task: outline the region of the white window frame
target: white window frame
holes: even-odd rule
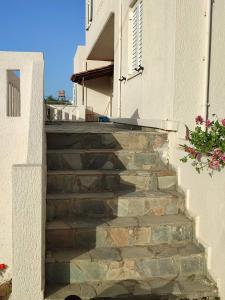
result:
[[[139,67],[140,66],[142,66],[143,58],[143,0],[137,0],[133,5],[130,10],[130,14],[129,21],[130,19],[129,42],[129,74],[134,74]]]

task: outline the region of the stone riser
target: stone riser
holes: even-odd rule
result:
[[[167,134],[160,133],[142,132],[116,132],[112,133],[62,133],[47,133],[47,145],[48,149],[113,149],[136,150],[141,150],[154,151],[162,147],[167,141]]]
[[[66,152],[62,150],[62,152],[49,152],[47,157],[48,165],[48,170],[94,170],[98,169],[107,170],[145,170],[154,171],[167,170],[168,166],[163,163],[160,159],[158,153],[142,152],[125,151],[109,152],[88,152],[88,153],[84,151],[79,153]]]
[[[206,264],[204,255],[199,254],[190,256],[182,257],[177,256],[175,257],[170,257],[155,259],[149,258],[133,259],[125,259],[121,261],[92,261],[75,259],[70,262],[46,263],[46,278],[48,283],[83,283],[89,281],[103,281],[105,282],[113,280],[139,280],[145,278],[146,280],[158,278],[171,278],[171,280],[179,278],[183,278],[193,276],[200,276],[206,274]]]
[[[101,300],[111,299],[122,300],[175,300],[215,300],[218,295],[218,291],[215,284],[205,277],[198,278],[179,280],[179,279],[171,281],[170,278],[150,280],[134,280],[102,282],[89,281],[85,283],[64,285],[53,285],[48,288],[47,297],[48,300],[63,300],[71,294],[79,296],[82,300]]]
[[[90,192],[97,192],[110,191],[127,190],[131,191],[142,190],[157,190],[157,183],[154,177],[150,176],[122,175],[117,174],[113,174],[79,175],[65,175],[48,175],[48,180],[47,189],[48,193],[59,193]]]
[[[134,197],[118,196],[102,198],[100,197],[92,198],[88,197],[88,196],[76,199],[74,195],[74,200],[68,197],[67,199],[66,194],[64,199],[47,199],[47,220],[50,221],[54,219],[66,218],[67,217],[72,218],[76,216],[81,217],[129,217],[149,215],[161,216],[166,215],[174,215],[184,211],[184,203],[183,199],[176,197],[155,197],[150,198],[144,197]]]
[[[158,178],[156,175],[147,174],[149,175],[138,173],[140,174],[125,174],[117,172],[113,174],[96,173],[88,174],[67,174],[69,173],[61,174],[48,174],[47,185],[47,193],[79,193],[92,192],[117,191],[121,190],[128,191],[156,191],[158,187],[163,188],[163,187],[175,190],[176,184],[174,176],[165,176],[166,178],[171,178],[171,180],[169,179],[169,185],[163,182],[164,176]]]
[[[166,243],[170,244],[180,242],[188,242],[193,240],[193,225],[190,223],[183,223],[185,224],[163,225],[153,225],[137,227],[135,226],[131,227],[109,227],[99,226],[95,228],[81,228],[63,229],[50,229],[46,231],[47,245],[47,249],[58,248],[92,249],[94,248],[107,247],[120,247],[131,246],[150,245],[154,245]]]
[[[215,284],[210,281],[207,277],[204,276],[199,278],[190,278],[186,280],[173,280],[164,278],[149,280],[129,280],[121,281],[93,282],[89,281],[86,283],[63,285],[53,285],[48,288],[47,297],[48,300],[63,300],[71,294],[72,290],[74,295],[78,295],[83,300],[101,300],[111,299],[122,300],[128,299],[131,300],[182,300],[215,300],[218,295],[218,291]]]

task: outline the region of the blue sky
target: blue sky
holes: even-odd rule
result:
[[[72,97],[72,85],[69,79],[73,71],[73,58],[77,45],[85,43],[85,0],[2,0],[0,3],[1,18],[0,23],[0,38],[1,36],[0,47],[0,51],[39,51],[44,52],[45,62],[45,95],[52,95],[56,96],[59,89],[65,89],[67,96]]]

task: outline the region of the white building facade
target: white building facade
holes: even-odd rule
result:
[[[212,178],[205,172],[199,175],[190,164],[182,164],[179,159],[184,155],[177,145],[184,143],[185,125],[193,128],[196,115],[209,116],[216,113],[219,119],[225,118],[225,61],[224,57],[225,41],[225,1],[221,0],[102,0],[87,0],[86,45],[78,48],[74,60],[75,73],[80,73],[80,78],[84,78],[82,83],[77,84],[76,93],[76,108],[84,115],[84,109],[97,115],[106,115],[119,122],[158,128],[167,131],[169,136],[169,147],[168,158],[171,165],[177,172],[179,189],[185,192],[187,209],[196,222],[196,238],[207,248],[208,268],[219,288],[221,299],[225,299],[225,219],[225,180],[224,171],[214,174]],[[42,53],[26,53],[0,52],[0,93],[1,97],[0,112],[1,161],[0,168],[2,175],[0,181],[1,198],[0,239],[0,261],[9,267],[0,279],[0,285],[13,277],[12,300],[43,300],[45,288],[45,267],[46,177],[46,148],[44,124],[43,93],[43,80],[44,62]],[[109,65],[113,65],[113,72],[106,75],[100,70]],[[97,76],[91,79],[86,71],[96,69]]]
[[[185,124],[193,129],[195,116],[201,115],[205,118],[215,113],[219,119],[225,118],[225,61],[224,57],[225,41],[225,2],[221,0],[169,0],[86,0],[87,13],[86,18],[86,45],[78,47],[74,60],[74,72],[84,74],[89,70],[114,64],[114,75],[110,77],[102,77],[85,81],[77,86],[77,106],[82,105],[99,115],[104,114],[119,122],[153,127],[169,131],[170,152],[169,156],[170,164],[178,171],[179,188],[185,192],[187,197],[187,208],[196,221],[197,237],[206,248],[208,255],[208,266],[211,274],[218,284],[221,296],[225,300],[225,257],[224,253],[225,245],[225,180],[224,171],[215,174],[211,179],[207,173],[198,174],[192,166],[180,163],[179,159],[184,155],[177,146],[185,141]]]

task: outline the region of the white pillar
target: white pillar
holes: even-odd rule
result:
[[[43,178],[43,172],[45,171],[41,165],[15,165],[13,168],[13,176],[12,180],[13,198],[12,208],[13,220],[12,224],[13,240],[13,277],[12,300],[44,300],[44,271],[45,251],[44,247],[45,243],[45,232],[44,228],[45,210],[45,186]]]

